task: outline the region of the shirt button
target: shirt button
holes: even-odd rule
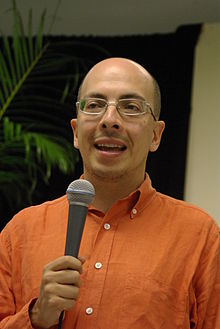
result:
[[[101,262],[97,262],[95,265],[96,270],[97,269],[101,269],[102,265],[102,263]]]
[[[86,314],[89,315],[93,313],[93,308],[89,307],[87,308],[86,309]]]
[[[138,209],[134,208],[132,210],[133,215],[136,215],[137,214],[137,210]]]
[[[104,229],[107,230],[109,230],[111,226],[109,225],[111,224],[105,223],[104,225]]]

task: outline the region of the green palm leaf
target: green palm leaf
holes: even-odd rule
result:
[[[45,182],[47,182],[50,176],[52,167],[56,164],[56,165],[62,172],[66,173],[74,169],[74,164],[72,155],[73,151],[72,146],[68,144],[68,153],[64,147],[66,143],[64,138],[59,139],[59,144],[57,138],[44,134],[23,131],[21,124],[16,124],[12,122],[6,117],[3,118],[3,130],[1,131],[0,138],[3,143],[0,144],[0,156],[1,160],[0,165],[0,189],[6,193],[9,185],[13,186],[18,184],[15,190],[13,198],[18,201],[20,199],[19,194],[27,194],[27,198],[31,200],[31,195],[37,182],[37,178],[39,173],[43,175]],[[43,161],[45,168],[41,166]]]
[[[3,47],[0,51],[0,160],[0,193],[10,205],[12,198],[18,207],[25,197],[31,203],[31,197],[37,182],[40,175],[46,183],[50,177],[52,168],[56,167],[65,174],[74,170],[74,164],[77,159],[76,153],[74,153],[72,145],[63,131],[66,115],[65,106],[59,101],[62,97],[62,90],[54,88],[51,83],[56,78],[54,71],[56,72],[58,64],[62,65],[62,60],[50,55],[51,60],[48,62],[46,54],[49,46],[49,42],[44,42],[43,35],[46,13],[46,9],[42,13],[36,38],[32,36],[32,10],[29,11],[28,32],[28,37],[25,37],[25,32],[21,16],[17,8],[15,0],[13,0],[12,5],[14,21],[13,34],[12,38],[3,36]],[[48,97],[44,95],[47,87],[48,89]],[[54,93],[60,97],[54,97]],[[10,193],[13,188],[14,194]],[[67,61],[66,57],[63,62]],[[44,93],[40,93],[43,89]],[[22,194],[24,198],[20,197]]]

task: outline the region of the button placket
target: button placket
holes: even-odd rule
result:
[[[112,243],[115,232],[115,224],[110,224],[112,220],[112,215],[110,218],[107,216],[102,218],[102,222],[98,233],[96,237],[95,246],[95,250],[91,257],[87,275],[88,290],[92,291],[93,289],[97,290],[95,295],[88,295],[87,302],[83,303],[84,305],[83,310],[84,308],[84,313],[88,320],[90,314],[91,319],[96,317],[96,309],[100,302],[102,296],[105,282],[107,267],[103,265],[107,263],[110,256]],[[102,254],[103,248],[105,249],[104,255]],[[103,246],[103,240],[104,242],[104,247]]]

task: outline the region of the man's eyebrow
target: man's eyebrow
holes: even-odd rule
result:
[[[82,98],[96,98],[107,99],[105,95],[101,93],[91,92],[93,93],[89,93],[87,94]]]
[[[134,99],[147,100],[144,97],[139,94],[135,93],[127,93],[125,94],[121,94],[119,98],[120,99]],[[91,98],[89,97],[95,98],[99,98],[107,100],[107,98],[105,94],[93,92],[91,93],[86,94],[83,98]]]
[[[135,93],[128,93],[120,95],[120,99],[127,99],[131,98],[132,99],[136,99],[145,100],[145,98],[139,94]]]

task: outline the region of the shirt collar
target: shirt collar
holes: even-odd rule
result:
[[[117,202],[111,209],[115,206],[119,206],[119,202],[121,205],[120,210],[124,212],[124,211],[130,213],[130,217],[133,218],[145,208],[146,208],[155,196],[156,195],[156,191],[152,186],[151,180],[148,174],[146,172],[145,177],[145,178],[142,184],[134,191],[130,193],[127,197],[117,201]],[[95,212],[99,212],[99,210],[95,209],[91,204],[89,207],[89,211]],[[83,178],[83,176],[80,177]]]
[[[146,208],[156,195],[156,191],[152,186],[151,180],[148,174],[146,172],[145,177],[145,178],[143,182],[137,190],[133,192],[134,196],[137,192],[139,194],[136,202],[134,206],[133,209],[135,208],[137,211],[137,212],[141,212],[144,208]]]

